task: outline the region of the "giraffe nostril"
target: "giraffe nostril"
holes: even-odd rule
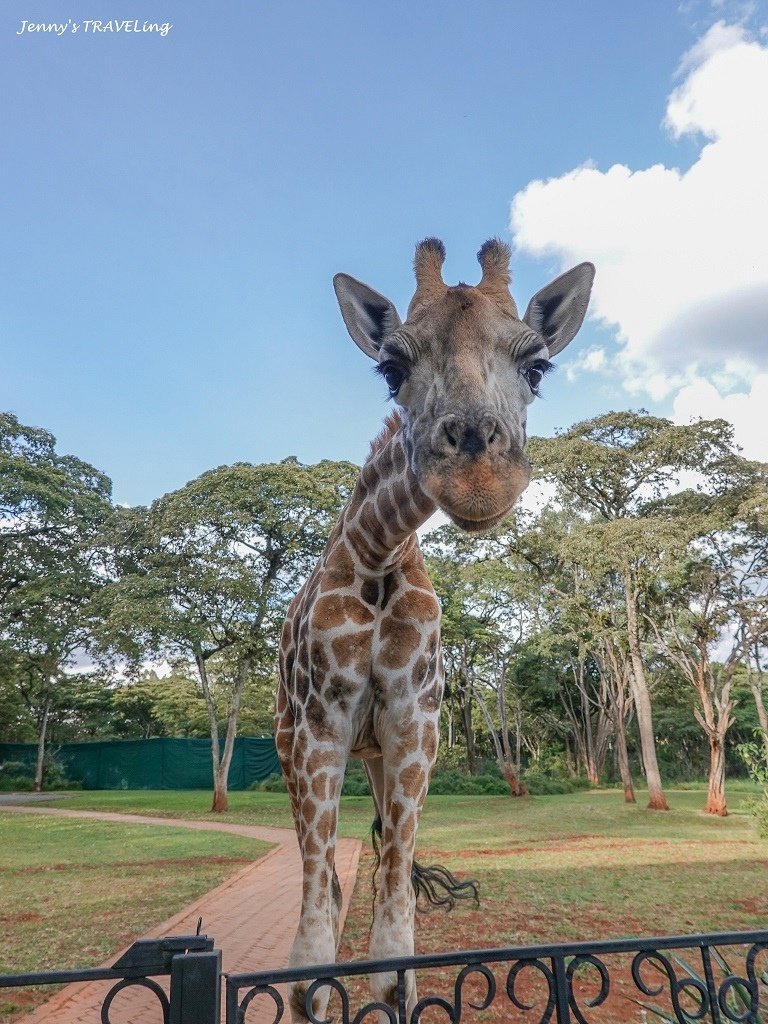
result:
[[[459,432],[455,420],[451,420],[443,422],[443,427],[446,438],[451,447],[456,448],[458,447],[458,436]]]
[[[498,431],[496,427],[494,427],[488,438],[488,444],[490,445],[494,443],[497,439],[498,435]]]

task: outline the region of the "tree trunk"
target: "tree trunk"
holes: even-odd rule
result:
[[[522,727],[522,710],[518,707],[515,711],[515,769],[519,778],[522,773],[522,748],[523,744]]]
[[[506,674],[506,664],[499,673],[500,679],[497,691],[497,707],[501,728],[501,739],[502,755],[501,770],[509,786],[513,796],[527,796],[527,789],[520,779],[520,767],[519,758],[515,759],[510,742],[510,732],[508,712],[505,696],[504,681]]]
[[[648,809],[655,810],[670,810],[663,790],[656,751],[650,694],[644,670],[641,652],[636,610],[636,592],[631,578],[628,573],[624,579],[627,616],[628,642],[632,667],[631,684],[637,719],[641,745],[643,762],[649,794]]]
[[[466,744],[468,770],[471,775],[475,775],[477,771],[474,732],[472,722],[472,703],[471,692],[461,690],[460,709],[461,722]]]
[[[724,745],[717,736],[709,736],[710,760],[707,801],[704,812],[720,816],[727,816],[727,810],[725,792],[725,762]]]
[[[760,667],[759,653],[755,651],[755,659],[758,666],[757,672],[753,672],[750,657],[746,657],[748,683],[754,699],[766,762],[768,766],[768,712],[764,703],[763,682],[763,673]]]
[[[635,804],[636,800],[633,782],[629,762],[626,739],[626,731],[623,717],[618,716],[616,723],[616,748],[618,765],[623,788],[625,802]]]
[[[214,795],[212,811],[223,812],[228,810],[228,775],[233,752],[237,729],[237,724],[241,703],[243,691],[251,665],[250,658],[245,657],[240,665],[228,712],[228,722],[223,751],[220,762],[214,774]]]
[[[721,816],[727,816],[725,793],[725,741],[728,729],[732,723],[732,712],[734,705],[730,700],[731,680],[735,659],[727,664],[722,674],[718,676],[716,668],[709,663],[706,645],[702,643],[698,661],[691,670],[701,706],[694,709],[695,717],[705,732],[709,743],[710,762],[707,799],[704,812]]]
[[[46,699],[44,703],[38,726],[38,733],[36,767],[34,785],[35,792],[41,792],[43,788],[44,763],[46,736],[50,707],[50,700]]]
[[[478,703],[486,722],[493,743],[497,761],[500,770],[513,796],[518,797],[528,795],[527,787],[522,783],[511,761],[511,751],[509,758],[505,757],[504,745],[490,713],[484,700],[481,699]]]
[[[213,784],[213,800],[211,810],[217,812],[228,811],[227,780],[226,774],[222,779],[220,768],[220,749],[218,723],[215,706],[210,688],[207,672],[206,660],[202,653],[195,651],[194,656],[208,713],[211,739],[212,772]]]
[[[625,802],[635,804],[636,800],[627,747],[626,730],[631,708],[630,687],[631,672],[625,653],[614,645],[610,637],[606,636],[602,643],[602,656],[595,654],[596,661],[606,684],[605,689],[607,705],[614,730],[616,745],[616,757],[623,788]]]
[[[508,785],[513,796],[518,797],[524,797],[528,795],[528,791],[526,786],[521,780],[519,775],[515,770],[513,765],[503,760],[500,766],[504,778]]]

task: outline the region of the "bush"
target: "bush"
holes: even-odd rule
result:
[[[284,777],[281,773],[274,773],[265,779],[256,781],[251,784],[249,789],[253,791],[266,792],[286,792],[286,787]]]
[[[566,794],[589,789],[591,784],[585,779],[580,777],[553,777],[535,768],[530,768],[523,773],[523,781],[531,795],[549,795]]]
[[[433,795],[486,795],[503,796],[511,793],[495,761],[480,762],[478,775],[470,775],[464,762],[459,758],[439,757],[430,782],[429,792]],[[529,769],[523,773],[523,781],[531,795],[565,794],[591,788],[589,782],[582,778],[560,778],[552,777],[536,769]],[[362,763],[356,760],[349,760],[342,788],[342,796],[366,796],[371,793]],[[253,783],[249,789],[264,792],[286,792],[283,774],[276,774],[260,782]]]
[[[71,779],[67,776],[65,764],[59,760],[55,753],[46,752],[43,764],[44,790],[82,790],[82,783]]]
[[[0,765],[0,792],[30,791],[34,790],[34,781],[29,766],[21,762],[8,761]]]
[[[370,794],[367,778],[362,762],[355,760],[350,760],[347,765],[344,781],[342,787],[342,796],[366,796]]]
[[[429,792],[434,795],[503,795],[509,793],[509,789],[497,768],[490,769],[486,767],[481,774],[473,776],[455,769],[437,770],[433,773]]]
[[[460,746],[455,746],[451,747],[441,746],[438,751],[437,757],[433,773],[433,776],[452,771],[458,772],[464,775],[469,775],[466,747]]]
[[[342,796],[364,796],[369,794],[369,789],[364,769],[359,761],[351,760],[348,764],[342,788]],[[263,780],[252,783],[249,790],[264,792],[286,792],[285,780],[282,773],[276,773]]]
[[[768,765],[765,754],[761,744],[755,742],[741,744],[737,747],[737,751],[744,762],[751,778],[760,788],[761,792],[760,796],[746,803],[746,807],[749,813],[756,819],[759,833],[761,837],[768,838]]]

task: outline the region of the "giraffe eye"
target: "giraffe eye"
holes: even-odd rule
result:
[[[545,375],[554,369],[554,365],[547,360],[542,360],[537,361],[522,371],[533,395],[538,395],[540,386]]]
[[[392,363],[385,363],[377,366],[377,371],[384,379],[389,389],[390,397],[395,397],[400,389],[406,377],[406,372],[400,367]]]

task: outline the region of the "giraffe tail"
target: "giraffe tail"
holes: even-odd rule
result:
[[[476,880],[459,880],[446,868],[438,865],[424,866],[413,860],[411,878],[417,902],[417,909],[426,910],[432,907],[440,907],[448,911],[454,908],[458,900],[471,899],[479,907],[479,886]],[[382,834],[381,818],[378,814],[371,825],[371,837],[375,858],[374,876],[380,863],[380,841]]]

